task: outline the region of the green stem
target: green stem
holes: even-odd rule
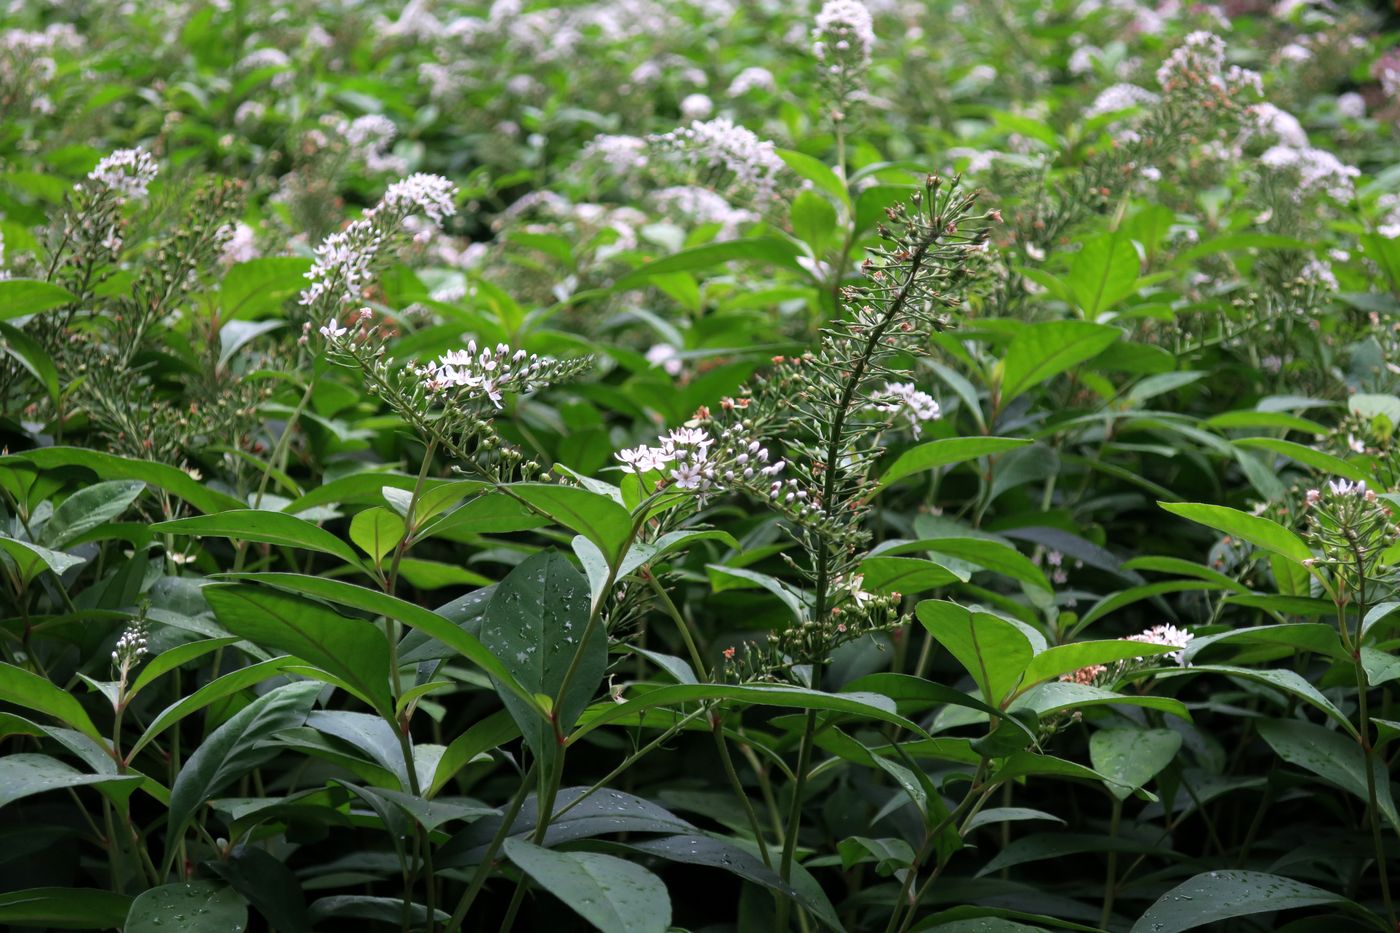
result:
[[[722,765],[730,782],[731,786],[744,809],[761,856],[765,866],[771,869],[772,865],[767,845],[755,810],[741,782],[732,760],[723,731],[722,719],[716,717],[714,721],[713,732]]]
[[[496,857],[509,834],[529,791],[536,766],[533,762],[521,779],[520,784],[505,813],[501,824],[476,867],[468,887],[459,901],[447,925],[445,933],[456,933],[460,930],[470,908],[492,871]]]
[[[810,761],[816,724],[816,710],[808,710],[806,714],[787,818],[784,831],[779,873],[784,883],[790,879],[802,814],[802,797]],[[779,902],[775,930],[786,931],[790,901],[785,898]]]
[[[1109,849],[1106,876],[1100,923],[1100,927],[1106,929],[1110,920],[1116,892],[1117,854],[1117,849]],[[1122,810],[1122,800],[1115,795],[1113,801],[1109,837],[1110,843],[1116,843],[1120,826]]]

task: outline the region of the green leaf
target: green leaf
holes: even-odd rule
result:
[[[609,289],[615,292],[634,288],[659,275],[708,268],[728,261],[765,262],[789,268],[796,268],[795,258],[801,254],[801,249],[789,241],[775,238],[752,237],[743,239],[711,243],[685,250],[647,264],[620,278]]]
[[[628,719],[645,710],[707,700],[731,700],[750,704],[809,710],[822,710],[852,715],[893,724],[919,735],[927,735],[917,724],[895,712],[894,702],[882,695],[871,693],[829,693],[797,687],[773,685],[675,684],[650,690],[624,702],[596,706],[587,712],[578,728],[568,739],[569,745],[574,743],[593,730],[611,722]]]
[[[1217,673],[1252,680],[1303,700],[1325,713],[1351,734],[1356,736],[1356,730],[1346,715],[1322,693],[1301,675],[1291,670],[1275,670],[1216,665],[1195,665],[1178,671],[1160,671],[1157,676],[1162,677]]]
[[[1249,871],[1219,870],[1197,875],[1162,895],[1132,927],[1131,933],[1178,933],[1229,918],[1307,907],[1330,905],[1357,906],[1340,895],[1282,876]]]
[[[1019,682],[1034,653],[1031,643],[1024,633],[1010,622],[986,613],[975,613],[953,603],[944,601],[926,600],[916,606],[916,615],[928,631],[964,666],[983,693],[983,698],[989,705],[1000,706]]]
[[[240,509],[158,523],[150,527],[157,533],[218,537],[306,549],[334,556],[356,567],[361,566],[359,558],[351,547],[332,534],[313,523],[286,513],[256,509]]]
[[[44,713],[85,735],[100,742],[105,740],[79,702],[68,692],[51,683],[48,679],[16,666],[6,663],[0,663],[0,700],[23,708]]]
[[[393,716],[388,649],[384,633],[370,622],[342,616],[321,605],[287,595],[277,590],[244,584],[220,583],[207,586],[202,591],[219,622],[229,631],[256,644],[293,655],[333,675],[341,685],[389,719]]]
[[[236,264],[226,272],[218,292],[225,320],[241,317],[254,317],[279,311],[283,303],[306,286],[306,273],[310,266],[309,259],[298,257],[264,257]]]
[[[1128,236],[1115,233],[1098,236],[1085,241],[1080,250],[1071,257],[1066,282],[1072,296],[1087,318],[1095,318],[1103,311],[1135,292],[1140,262],[1137,250]]]
[[[1054,646],[1036,655],[1026,667],[1022,689],[1092,665],[1108,664],[1118,661],[1171,653],[1177,649],[1170,646],[1122,640],[1102,640],[1081,642]]]
[[[1051,591],[1052,587],[1041,569],[1012,545],[989,538],[949,537],[889,542],[878,547],[871,555],[894,555],[917,551],[926,551],[953,558],[957,561],[995,572],[1046,591]]]
[[[611,564],[617,561],[632,536],[632,517],[625,508],[609,497],[580,487],[555,484],[532,483],[510,486],[511,493],[554,521],[582,535],[595,544]]]
[[[795,195],[790,208],[790,222],[794,235],[811,246],[817,255],[821,255],[825,247],[836,237],[837,213],[827,198],[810,190],[804,190]]]
[[[41,539],[45,545],[59,549],[92,528],[114,519],[127,509],[146,486],[142,481],[120,480],[100,483],[85,487],[72,495],[56,508],[53,515],[44,527]]]
[[[303,724],[322,688],[320,682],[308,681],[287,684],[269,691],[228,719],[196,748],[180,770],[172,787],[167,830],[165,863],[167,867],[172,864],[185,831],[202,804],[225,786],[276,754],[277,748],[267,746],[266,741],[279,733]]]
[[[1312,552],[1294,532],[1266,518],[1249,514],[1229,507],[1195,503],[1176,503],[1158,502],[1159,506],[1165,510],[1245,541],[1299,563],[1312,557]]]
[[[882,475],[879,484],[881,488],[910,475],[932,469],[966,461],[1028,445],[1033,443],[1030,439],[998,437],[959,437],[931,441],[917,446],[901,454]]]
[[[138,775],[123,775],[115,773],[84,774],[61,760],[46,755],[34,753],[16,753],[0,758],[0,807],[29,796],[51,790],[96,785],[110,796],[123,799],[146,779]]]
[[[206,639],[176,646],[159,654],[146,663],[128,689],[128,696],[134,696],[160,676],[189,662],[221,648],[238,642],[239,638],[229,637],[225,638]]]
[[[1089,748],[1091,761],[1095,769],[1109,779],[1104,786],[1120,800],[1124,800],[1169,765],[1181,747],[1182,737],[1180,733],[1166,729],[1113,728],[1096,730],[1090,737]]]
[[[432,798],[464,767],[478,757],[520,736],[520,731],[507,710],[499,710],[477,722],[455,738],[442,753],[435,768],[430,786],[426,789],[426,796]]]
[[[398,515],[386,508],[376,507],[357,513],[352,520],[349,532],[351,541],[369,556],[376,566],[382,561],[383,557],[396,547],[402,539],[406,528],[404,520]]]
[[[262,662],[224,674],[190,694],[172,703],[159,713],[127,754],[129,759],[133,757],[148,744],[173,725],[199,710],[277,675],[295,660],[289,656]]]
[[[82,448],[48,447],[0,457],[0,467],[27,463],[41,470],[50,470],[70,466],[84,467],[105,480],[122,479],[141,480],[152,486],[169,492],[205,513],[243,509],[247,505],[238,499],[202,486],[184,471],[165,464],[123,457]]]
[[[832,169],[815,157],[789,149],[776,149],[777,154],[792,171],[810,181],[819,188],[834,197],[850,211],[850,203],[846,186]]]
[[[27,583],[44,571],[49,570],[59,577],[69,569],[85,562],[83,558],[62,552],[52,550],[38,545],[8,537],[0,536],[0,551],[13,560],[22,580]]]
[[[0,321],[0,351],[14,359],[43,386],[51,402],[57,405],[62,394],[60,375],[52,358],[40,343],[23,330]],[[4,285],[4,280],[0,280],[0,285]]]
[[[1351,793],[1364,802],[1370,800],[1367,786],[1365,757],[1359,744],[1354,738],[1306,721],[1290,720],[1260,720],[1256,726],[1259,734],[1283,760],[1306,770],[1331,784]],[[1389,771],[1382,760],[1372,760],[1372,766],[1380,810],[1399,832],[1400,820],[1391,796]]]
[[[1001,364],[1002,371],[1000,383],[999,405],[1002,409],[1014,398],[1077,364],[1093,358],[1122,336],[1119,328],[1082,321],[1052,321],[1027,325],[1013,339]]]
[[[670,925],[671,909],[669,895],[663,882],[656,876],[640,866],[614,856],[581,852],[558,852],[540,847],[520,839],[508,839],[504,846],[505,854],[542,888],[557,897],[603,933],[664,933]]]
[[[519,697],[533,703],[533,692],[525,689],[514,676],[475,636],[437,613],[389,595],[335,579],[288,573],[258,573],[240,575],[246,578],[281,589],[313,596],[338,604],[391,618],[432,638],[451,648],[486,671],[499,684],[503,684]]]
[[[0,320],[15,318],[31,315],[77,302],[77,297],[62,287],[46,281],[27,279],[13,278],[0,280]]]
[[[65,929],[108,929],[120,927],[127,916],[132,898],[126,895],[96,889],[47,887],[12,891],[0,894],[0,923],[15,929],[27,927]]]
[[[243,933],[247,928],[247,909],[244,900],[228,885],[210,881],[190,881],[168,884],[147,890],[138,895],[132,904],[124,926],[124,933],[168,933],[172,927],[190,933]]]
[[[557,699],[554,711],[558,729],[567,735],[601,683],[607,663],[607,634],[599,629],[584,639],[590,616],[589,584],[565,558],[553,550],[540,552],[518,565],[498,586],[485,611],[480,638],[527,691]],[[543,759],[557,753],[558,745],[553,726],[539,717],[536,704],[529,704],[503,689],[500,696],[534,753]],[[577,665],[564,696],[558,696],[568,671]]]
[[[1256,437],[1236,439],[1233,443],[1238,447],[1267,450],[1289,458],[1321,472],[1354,481],[1375,482],[1370,472],[1353,463],[1303,445],[1276,438]]]
[[[966,581],[966,575],[956,573],[944,566],[933,561],[919,558],[888,556],[867,557],[860,565],[860,572],[864,577],[862,589],[879,594],[899,593],[908,595],[926,592],[952,583]]]

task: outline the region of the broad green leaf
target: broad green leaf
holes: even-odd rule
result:
[[[0,894],[0,923],[11,929],[32,928],[75,929],[109,929],[121,927],[128,913],[132,898],[126,895],[90,888],[45,887],[11,891]]]
[[[520,730],[507,710],[499,710],[474,724],[458,736],[448,745],[439,759],[425,795],[430,798],[436,796],[459,771],[478,757],[518,737]]]
[[[952,583],[966,581],[966,575],[957,573],[934,561],[918,558],[890,556],[867,557],[860,565],[860,572],[863,576],[862,589],[879,594],[899,593],[909,595],[926,592]]]
[[[317,597],[344,606],[391,618],[444,644],[480,667],[518,696],[532,703],[535,698],[476,637],[448,619],[430,610],[380,592],[335,579],[288,573],[256,573],[241,576],[281,589]]]
[[[507,839],[504,848],[506,855],[542,888],[557,897],[603,933],[664,933],[670,925],[671,907],[665,884],[655,875],[638,865],[613,856],[581,852],[559,852],[537,846],[520,839]]]
[[[167,933],[173,927],[189,933],[240,933],[247,929],[247,908],[243,898],[227,885],[211,881],[189,881],[168,884],[146,890],[135,898],[125,921],[124,933]]]
[[[68,692],[55,685],[47,679],[22,668],[6,663],[0,663],[0,700],[22,708],[44,713],[55,718],[84,735],[101,742],[105,740],[79,702]]]
[[[42,345],[25,331],[0,321],[0,353],[11,357],[43,386],[50,400],[55,406],[59,403],[63,389],[60,374],[52,358]],[[5,280],[0,280],[1,287]]]
[[[246,503],[226,494],[204,487],[184,471],[165,464],[123,457],[88,449],[61,447],[46,447],[0,457],[0,467],[28,463],[41,470],[50,470],[70,466],[83,467],[95,473],[104,480],[126,479],[141,480],[152,486],[170,492],[205,514],[246,508]]]
[[[82,488],[66,499],[55,510],[42,532],[41,541],[49,547],[61,548],[85,532],[103,523],[114,519],[127,509],[145,487],[144,482],[133,480],[119,480],[99,483]]]
[[[554,551],[543,551],[520,563],[497,587],[483,617],[480,639],[527,691],[555,699],[554,719],[558,729],[566,735],[599,687],[607,664],[607,636],[601,628],[584,637],[590,618],[589,585],[566,558]],[[500,690],[501,698],[537,757],[550,758],[559,748],[553,725],[540,719],[533,703],[525,703],[509,691]],[[563,696],[558,695],[571,668],[574,673]]]
[[[1022,693],[1009,707],[1010,711],[1032,710],[1043,718],[1059,713],[1099,706],[1131,705],[1160,711],[1190,722],[1191,716],[1185,705],[1177,699],[1139,692],[1119,693],[1090,685],[1055,680],[1042,682]]]
[[[777,154],[792,171],[808,180],[846,206],[849,214],[850,204],[846,186],[841,179],[832,169],[815,157],[789,149],[776,149]]]
[[[1089,744],[1090,758],[1094,768],[1110,780],[1105,786],[1115,796],[1122,801],[1147,783],[1169,765],[1181,747],[1182,737],[1180,733],[1165,729],[1111,728],[1098,730],[1091,734]]]
[[[1297,672],[1290,670],[1276,670],[1216,665],[1195,665],[1178,671],[1160,671],[1157,677],[1192,675],[1207,673],[1217,673],[1252,680],[1303,700],[1325,713],[1351,734],[1356,736],[1356,730],[1346,715],[1314,686]]]
[[[46,570],[52,571],[56,575],[60,576],[69,569],[85,562],[83,558],[5,536],[0,536],[0,551],[14,562],[22,580],[27,583]]]
[[[158,714],[127,754],[128,759],[132,758],[148,744],[173,725],[197,711],[275,676],[296,660],[290,657],[281,657],[262,662],[227,673],[211,681],[192,693],[173,702]]]
[[[284,302],[306,287],[306,273],[310,266],[309,259],[298,257],[263,257],[233,265],[225,274],[218,292],[224,319],[231,320],[237,317],[256,317],[278,311]]]
[[[228,884],[254,907],[277,933],[311,933],[304,893],[299,880],[285,862],[257,845],[234,845],[228,856],[204,862],[204,866]]]
[[[12,278],[0,280],[0,320],[28,316],[76,302],[78,298],[61,286],[43,280]]]
[[[871,693],[829,693],[798,687],[774,685],[675,684],[650,690],[622,703],[610,703],[590,709],[568,741],[571,745],[593,730],[614,721],[627,719],[644,710],[706,700],[730,700],[748,704],[836,712],[894,724],[919,735],[926,734],[917,724],[895,712],[893,702],[886,697]]]
[[[1001,364],[999,407],[1003,408],[1014,398],[1077,364],[1093,358],[1122,336],[1119,328],[1082,321],[1052,321],[1026,325],[1012,341]]]
[[[498,534],[529,530],[549,524],[550,520],[542,516],[515,499],[501,495],[482,495],[471,500],[451,512],[440,515],[423,526],[417,534],[418,539],[436,536],[455,537],[484,534]]]
[[[206,639],[180,645],[160,653],[145,664],[128,689],[128,696],[134,696],[159,677],[189,662],[221,648],[239,642],[237,637]]]
[[[172,864],[185,831],[203,803],[231,782],[275,755],[278,749],[267,746],[267,741],[279,733],[303,724],[322,688],[321,683],[309,681],[291,683],[275,688],[257,699],[224,722],[197,747],[181,768],[172,787],[167,830],[165,864]]]
[[[1344,897],[1315,886],[1277,875],[1248,871],[1222,869],[1199,874],[1162,895],[1132,927],[1131,933],[1178,933],[1230,918],[1308,907],[1336,905],[1358,908]]]
[[[1269,412],[1253,410],[1240,410],[1217,415],[1202,422],[1203,427],[1215,429],[1242,429],[1265,428],[1299,432],[1314,435],[1325,435],[1330,429],[1321,423],[1284,412]]]
[[[1134,292],[1141,260],[1129,236],[1117,232],[1094,237],[1084,242],[1079,251],[1072,255],[1065,280],[1076,304],[1084,311],[1087,318],[1093,319]]]
[[[584,536],[594,543],[611,563],[618,561],[632,534],[633,519],[625,508],[609,497],[580,487],[557,484],[529,483],[510,486],[511,493],[554,521]]]
[[[621,291],[634,288],[659,275],[707,268],[734,260],[749,262],[766,262],[789,268],[796,268],[795,259],[802,251],[790,241],[773,238],[750,238],[707,244],[682,251],[647,264],[620,278],[612,286],[610,291]]]
[[[793,234],[812,247],[816,255],[821,255],[825,248],[835,237],[837,230],[837,212],[827,198],[810,190],[799,191],[791,203],[789,217]]]
[[[65,762],[47,755],[34,753],[16,753],[0,757],[0,807],[29,796],[51,790],[96,785],[108,796],[123,799],[145,780],[141,776],[112,773],[84,774]]]
[[[1299,444],[1276,438],[1257,437],[1236,439],[1233,443],[1237,446],[1252,449],[1266,450],[1294,460],[1321,472],[1354,481],[1374,482],[1374,478],[1369,471],[1362,468],[1358,465],[1324,452]]]
[[[917,604],[916,615],[922,624],[963,666],[973,678],[989,705],[1000,706],[1019,682],[1034,653],[1031,642],[1019,628],[1003,619],[986,613],[972,612],[951,602],[926,600]]]
[[[158,523],[150,527],[158,533],[218,537],[306,549],[335,556],[354,566],[360,566],[360,560],[351,547],[332,534],[313,523],[286,513],[259,509],[241,509]]]
[[[913,474],[1002,452],[1031,444],[1032,440],[1017,438],[993,437],[960,437],[930,441],[915,447],[901,454],[882,475],[879,483],[883,487]]]
[[[1305,543],[1292,531],[1266,518],[1249,514],[1229,507],[1195,503],[1178,503],[1158,502],[1159,506],[1165,510],[1282,556],[1299,563],[1312,557],[1312,553]]]
[[[404,520],[398,515],[386,508],[376,507],[357,513],[352,520],[349,533],[352,542],[369,556],[377,566],[386,555],[396,547],[402,539],[406,528]]]
[[[1359,743],[1351,736],[1302,720],[1259,720],[1256,727],[1260,735],[1283,760],[1306,770],[1331,784],[1351,793],[1364,802],[1369,800],[1366,776],[1366,762]],[[1400,820],[1391,796],[1389,772],[1383,760],[1372,760],[1379,809],[1399,832]]]
[[[333,675],[355,695],[387,717],[392,718],[393,702],[390,690],[388,647],[383,632],[367,621],[342,616],[321,605],[288,595],[278,590],[244,584],[220,583],[207,586],[202,591],[219,622],[230,632],[262,646],[293,655]]]
[[[1177,650],[1170,646],[1122,640],[1102,640],[1081,642],[1054,646],[1036,655],[1026,667],[1022,690],[1044,681],[1094,665],[1110,664],[1118,661],[1167,654]]]

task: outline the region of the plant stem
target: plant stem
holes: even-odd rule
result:
[[[1115,897],[1117,865],[1117,849],[1110,849],[1108,855],[1105,886],[1101,914],[1100,927],[1106,929],[1110,920]],[[1109,837],[1110,843],[1116,843],[1120,826],[1122,810],[1122,800],[1115,795],[1113,801]]]
[[[478,864],[467,889],[458,903],[445,929],[445,933],[455,933],[460,929],[471,906],[490,875],[497,855],[510,831],[528,794],[537,763],[532,762],[530,768],[522,775],[519,786],[504,814],[502,822]]]
[[[808,710],[806,714],[792,790],[792,796],[784,831],[779,873],[784,882],[789,882],[801,821],[803,791],[809,767],[816,724],[816,710]],[[786,931],[790,902],[785,898],[779,902],[775,930]]]
[[[723,731],[723,720],[717,716],[713,721],[713,732],[722,765],[734,791],[744,809],[761,856],[765,866],[771,869],[772,865],[770,855],[754,808],[744,789],[732,760]]]

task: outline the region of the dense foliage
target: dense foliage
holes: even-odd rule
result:
[[[1341,930],[1397,931],[1400,831],[1391,766],[1398,754],[1400,391],[1400,55],[1381,12],[1327,0],[976,0],[655,0],[24,2],[0,12],[0,924],[19,929],[720,931]]]

